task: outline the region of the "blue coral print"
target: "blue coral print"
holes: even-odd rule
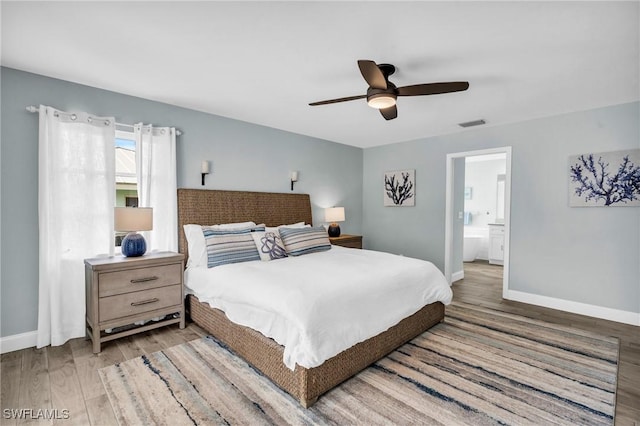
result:
[[[640,206],[640,150],[625,151],[596,154],[585,154],[570,158],[570,183],[571,187],[570,200],[570,206]]]

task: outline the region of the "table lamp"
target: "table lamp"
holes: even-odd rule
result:
[[[153,218],[153,208],[120,207],[115,207],[114,212],[114,227],[117,232],[129,232],[122,241],[121,246],[122,254],[127,257],[133,257],[142,256],[146,251],[146,242],[143,236],[135,231],[147,231],[152,230]]]
[[[345,221],[345,212],[344,207],[333,207],[325,209],[325,221],[330,223],[328,230],[328,235],[331,237],[336,237],[340,236],[340,228],[337,222]]]

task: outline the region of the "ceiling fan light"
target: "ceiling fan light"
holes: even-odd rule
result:
[[[370,107],[378,109],[382,109],[391,107],[396,104],[396,97],[391,94],[382,93],[374,95],[368,97],[367,102]]]

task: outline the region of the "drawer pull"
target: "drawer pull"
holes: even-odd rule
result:
[[[138,306],[153,303],[157,302],[160,300],[157,298],[153,298],[151,299],[150,299],[138,302],[133,302],[132,301],[131,306]]]
[[[136,279],[132,279],[131,278],[130,283],[134,284],[137,283],[142,283],[157,280],[160,278],[156,276],[150,276],[152,277],[148,277]]]

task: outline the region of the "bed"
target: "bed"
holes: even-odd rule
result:
[[[214,308],[191,293],[187,300],[188,311],[193,321],[219,340],[295,398],[305,407],[311,406],[319,396],[346,380],[442,320],[444,316],[444,305],[440,302],[430,303],[397,323],[387,330],[354,345],[333,356],[317,366],[306,368],[296,364],[293,370],[283,363],[284,348],[275,341],[252,329],[230,321],[222,310]],[[189,257],[188,246],[182,225],[191,224],[208,225],[222,223],[252,221],[272,226],[301,222],[312,224],[310,195],[235,191],[178,189],[179,251]]]

